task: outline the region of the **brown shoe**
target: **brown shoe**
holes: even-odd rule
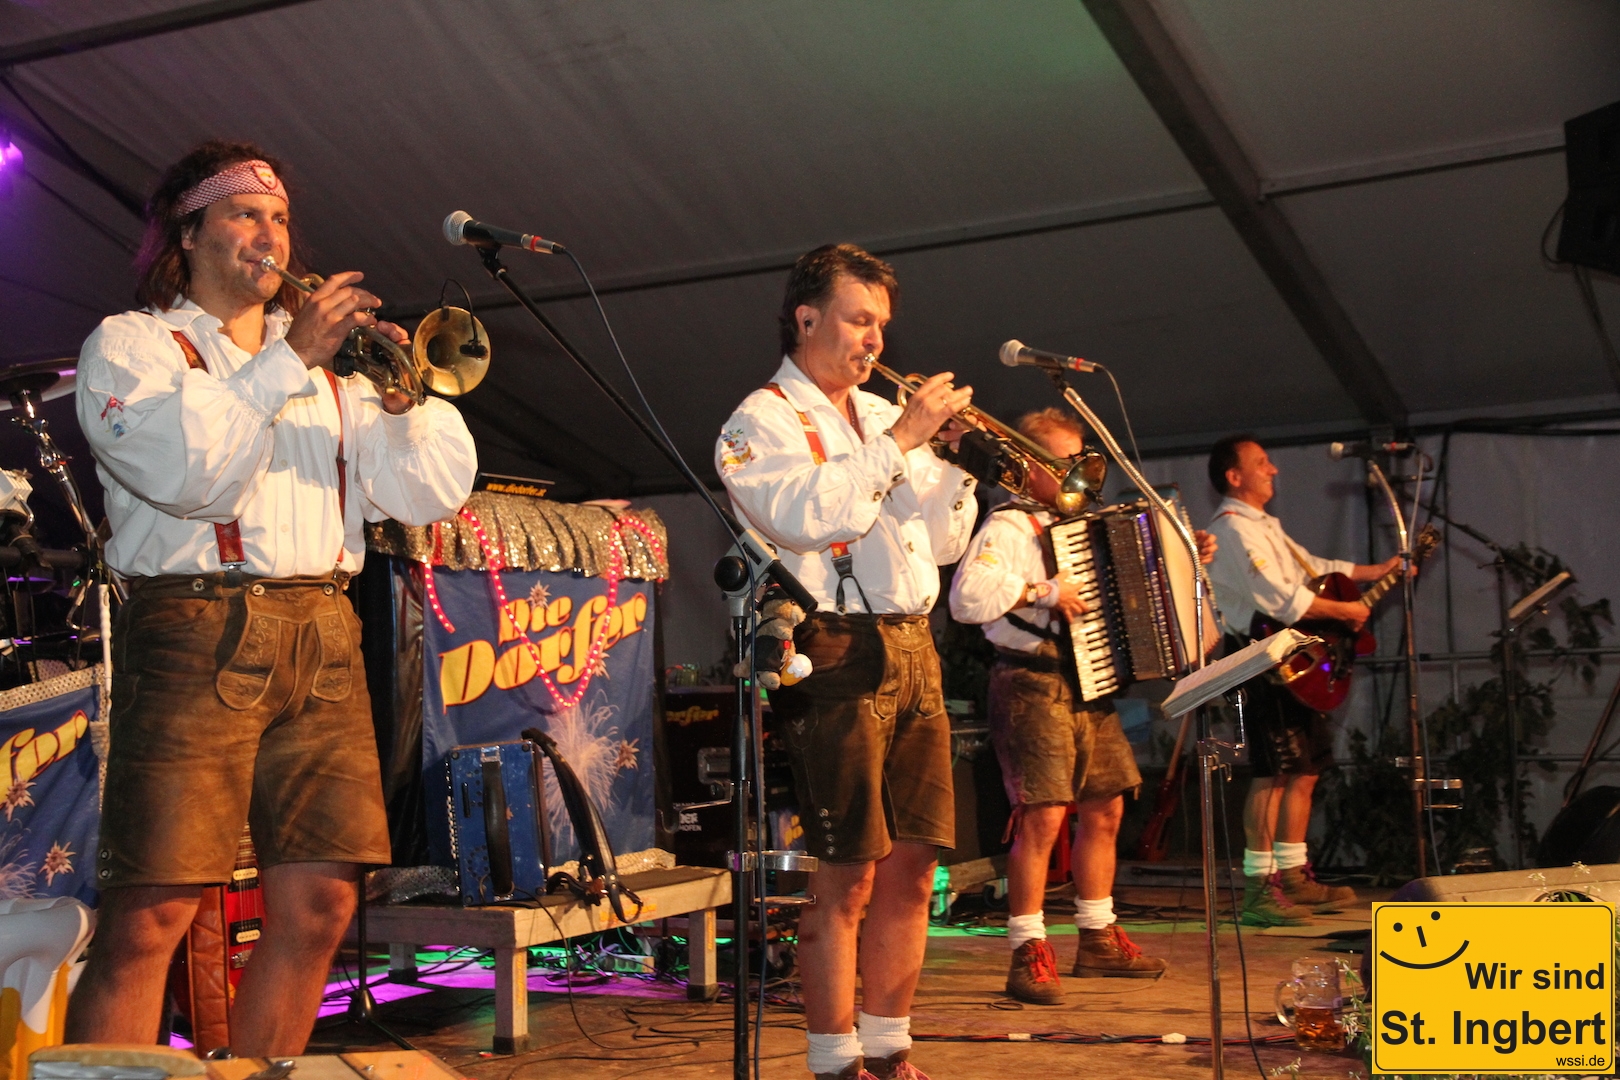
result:
[[[1291,902],[1320,914],[1338,911],[1358,901],[1353,889],[1347,886],[1328,886],[1317,881],[1309,863],[1300,867],[1279,872],[1281,893]]]
[[[1063,1004],[1064,996],[1058,977],[1055,954],[1046,938],[1035,938],[1027,941],[1013,953],[1005,992],[1023,1002],[1044,1005]]]
[[[1079,929],[1079,949],[1072,973],[1075,977],[1086,978],[1110,977],[1158,979],[1169,967],[1166,960],[1145,956],[1140,948],[1134,944],[1116,923],[1101,929]]]
[[[867,1058],[866,1063],[870,1067],[866,1073],[877,1080],[931,1080],[928,1076],[920,1071],[908,1061],[909,1050],[902,1050],[883,1058]]]
[[[813,1073],[815,1080],[874,1080],[873,1075],[864,1068],[863,1058],[858,1057],[843,1069],[836,1073]]]
[[[1295,904],[1283,893],[1275,874],[1245,876],[1246,884],[1240,916],[1241,925],[1260,927],[1313,925],[1314,920],[1308,910]]]

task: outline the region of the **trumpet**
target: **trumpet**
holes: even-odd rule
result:
[[[466,309],[441,304],[418,324],[410,352],[373,327],[355,327],[334,356],[332,371],[341,376],[363,375],[382,392],[392,390],[407,394],[417,406],[425,401],[427,389],[446,397],[462,395],[475,388],[487,374],[490,358],[488,335],[480,321]],[[307,295],[319,287],[324,279],[314,273],[301,278],[281,267],[272,255],[261,258],[259,268],[278,274],[285,282]]]
[[[1060,458],[1020,432],[972,405],[953,415],[956,420],[970,429],[969,438],[977,431],[989,445],[986,449],[995,454],[995,483],[1014,494],[1033,499],[1028,483],[1035,470],[1041,470],[1058,484],[1055,509],[1065,517],[1079,513],[1090,502],[1100,502],[1107,469],[1106,459],[1096,451],[1087,451],[1075,458]],[[874,354],[868,353],[862,359],[871,369],[896,385],[898,401],[903,405],[909,394],[916,391],[923,381],[921,376],[904,376],[878,362]],[[944,442],[936,436],[929,444],[939,456],[954,460]]]

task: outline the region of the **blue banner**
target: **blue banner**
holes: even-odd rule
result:
[[[438,602],[451,632],[428,606],[424,620],[424,683],[423,763],[430,854],[434,864],[451,865],[446,808],[448,752],[457,745],[516,741],[524,728],[538,726],[554,738],[591,797],[618,855],[653,847],[655,803],[652,751],[655,684],[653,626],[655,594],[651,581],[620,581],[615,602],[605,579],[542,571],[503,571],[500,577],[508,603],[499,610],[487,572],[439,570],[434,575]],[[577,859],[579,848],[548,764],[545,797],[555,864]],[[558,700],[576,697],[583,681],[587,686],[576,704],[564,706]]]
[[[39,701],[0,712],[0,874],[0,899],[70,896],[93,906],[99,897],[94,885],[94,852],[99,830],[98,760],[90,741],[89,725],[98,713],[98,691],[95,683]]]

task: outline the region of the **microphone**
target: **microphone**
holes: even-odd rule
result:
[[[1009,367],[1030,366],[1052,371],[1094,372],[1099,369],[1099,365],[1077,357],[1067,356],[1029,347],[1015,338],[1004,343],[1000,348],[999,354],[1002,364]]]
[[[448,215],[443,224],[444,235],[449,242],[456,245],[466,244],[482,248],[515,247],[538,253],[558,253],[566,250],[562,244],[531,234],[521,233],[477,221],[464,211],[457,210]]]
[[[1328,449],[1329,455],[1333,460],[1341,460],[1348,457],[1370,459],[1377,455],[1387,455],[1393,457],[1405,457],[1411,455],[1417,448],[1415,443],[1407,442],[1385,441],[1387,442],[1331,442]]]

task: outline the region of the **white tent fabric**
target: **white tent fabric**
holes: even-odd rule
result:
[[[415,312],[433,304],[445,275],[460,278],[484,304],[495,343],[495,375],[464,403],[491,469],[558,477],[571,496],[674,490],[675,472],[617,419],[596,392],[484,276],[470,252],[446,247],[437,224],[452,208],[563,239],[598,277],[622,342],[681,448],[707,474],[708,442],[732,404],[772,370],[782,269],[802,249],[843,238],[893,254],[905,291],[890,354],[903,369],[956,371],[994,412],[1043,401],[1041,382],[995,366],[994,347],[1009,336],[1105,361],[1118,371],[1148,447],[1197,446],[1236,426],[1296,437],[1355,430],[1366,424],[1077,0],[793,4],[782,0],[725,0],[716,3],[312,0],[191,29],[17,65],[9,82],[84,157],[124,187],[144,193],[164,165],[204,135],[252,138],[288,160],[298,187],[295,211],[319,268],[357,267],[396,309]],[[1565,413],[1620,405],[1567,273],[1544,268],[1536,245],[1564,192],[1561,121],[1620,97],[1620,10],[1603,1],[1295,4],[1154,0],[1158,12],[1415,419]],[[100,315],[126,305],[137,223],[104,193],[61,164],[62,155],[15,97],[0,90],[0,109],[27,156],[28,176],[0,206],[0,363],[71,354]],[[175,1],[0,0],[0,50],[118,18],[176,10]],[[605,338],[580,300],[556,299],[551,314],[602,365],[611,362]],[[545,296],[579,292],[566,264],[512,255],[515,275]],[[1600,282],[1605,310],[1620,323],[1616,289]]]

